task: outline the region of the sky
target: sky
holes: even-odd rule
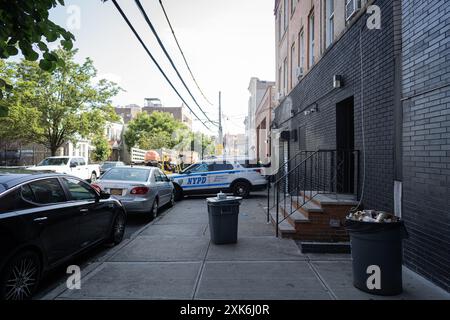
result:
[[[163,13],[158,0],[140,0],[159,35],[192,93],[211,120],[218,120],[218,92],[222,91],[222,106],[224,117],[224,133],[244,133],[243,121],[247,111],[249,95],[248,88],[251,77],[272,81],[275,79],[275,26],[273,12],[274,0],[162,0],[178,39],[193,72],[202,90],[213,105],[209,105],[203,98],[191,78],[179,52]],[[160,98],[164,106],[169,107],[181,106],[182,102],[157,69],[128,27],[110,0],[105,3],[99,0],[66,0],[65,5],[52,9],[49,18],[73,33],[76,39],[74,47],[79,49],[77,59],[81,62],[87,57],[92,58],[98,71],[98,78],[104,78],[118,83],[125,91],[113,98],[113,105],[137,104],[143,106],[145,97]],[[133,0],[117,0],[119,4],[135,27],[150,50],[186,101],[200,118],[205,119],[177,77],[135,4]],[[217,128],[209,124],[210,131],[204,128],[199,121],[194,121],[194,130],[216,135]]]

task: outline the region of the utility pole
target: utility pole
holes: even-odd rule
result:
[[[222,121],[222,117],[221,100],[221,91],[219,91],[219,144],[222,145],[223,145],[223,136]]]

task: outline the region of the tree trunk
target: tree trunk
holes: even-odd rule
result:
[[[56,156],[56,153],[59,148],[59,147],[53,145],[50,147],[51,155],[52,156]]]

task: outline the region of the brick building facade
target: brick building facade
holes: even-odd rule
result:
[[[402,69],[403,133],[402,137],[403,157],[403,217],[408,228],[410,237],[406,242],[404,253],[406,266],[427,277],[448,291],[450,291],[450,114],[450,8],[445,0],[402,0],[403,19],[402,32],[403,47],[402,54]]]
[[[450,212],[449,131],[450,74],[449,37],[449,10],[443,1],[428,1],[428,6],[417,0],[376,0],[366,2],[360,10],[345,22],[345,27],[332,43],[325,47],[298,82],[279,103],[275,111],[274,131],[290,133],[273,144],[279,146],[278,157],[291,159],[302,150],[337,149],[341,148],[359,150],[361,155],[359,163],[359,194],[364,208],[389,211],[402,216],[410,232],[410,239],[405,242],[404,260],[407,266],[449,291]],[[366,23],[369,16],[365,11],[369,5],[377,5],[381,10],[381,29],[369,29]],[[282,76],[277,78],[277,88],[283,87],[288,82]],[[336,87],[332,81],[337,77],[342,79],[341,85]],[[312,13],[318,17],[323,13],[318,9]],[[283,49],[277,44],[277,50],[282,53]],[[319,5],[314,0],[314,11]],[[317,40],[322,43],[320,35]]]

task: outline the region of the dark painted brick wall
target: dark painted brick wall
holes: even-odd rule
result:
[[[403,216],[411,238],[405,242],[405,265],[430,279],[448,291],[450,290],[450,88],[450,7],[446,0],[402,0],[403,20],[402,28],[403,44],[402,53],[403,93],[403,190]]]
[[[394,172],[393,155],[393,132],[394,46],[393,0],[380,0],[373,3],[381,7],[382,17],[382,30],[370,30],[365,27],[367,15],[363,15],[340,39],[331,46],[322,58],[302,80],[285,100],[281,106],[277,108],[275,122],[281,127],[286,126],[296,130],[300,126],[306,126],[306,146],[308,150],[316,150],[320,148],[336,149],[336,103],[354,95],[355,149],[362,150],[362,127],[360,31],[362,40],[363,91],[366,150],[366,176],[363,203],[366,208],[393,211],[393,176]],[[336,73],[344,76],[344,88],[333,89],[333,77]],[[302,111],[314,103],[318,104],[319,112],[305,116]],[[298,142],[290,141],[291,157],[300,149]],[[297,114],[290,121],[291,109],[297,110]]]

